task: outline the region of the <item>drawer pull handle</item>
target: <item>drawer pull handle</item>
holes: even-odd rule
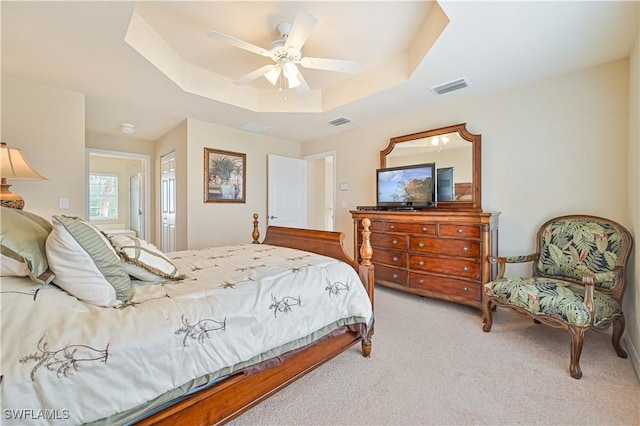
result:
[[[462,228],[460,228],[456,231],[459,233],[463,233],[464,232]]]
[[[465,292],[468,292],[469,288],[466,286],[464,287],[463,288],[462,290]]]
[[[395,229],[395,225],[390,225],[390,229],[392,230]]]
[[[393,260],[394,262],[398,262],[399,261],[399,257],[395,256],[394,255]]]
[[[397,273],[393,273],[392,277],[395,279],[398,279],[399,275]]]
[[[421,278],[418,280],[419,284],[424,284],[425,281],[424,278]]]
[[[423,232],[427,232],[428,228],[425,226],[423,226],[422,229]]]
[[[418,247],[423,248],[425,247],[425,243],[423,242],[419,242],[418,245]]]
[[[469,248],[468,246],[464,246],[463,249],[464,252],[469,252]]]
[[[398,240],[394,240],[396,239],[392,240],[392,244],[395,245],[399,244],[398,243]]]
[[[467,266],[465,266],[461,269],[465,272],[468,272],[470,268]]]
[[[425,262],[424,260],[421,260],[417,263],[421,266],[424,266]]]

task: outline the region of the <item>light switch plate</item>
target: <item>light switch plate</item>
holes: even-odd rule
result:
[[[348,184],[346,183],[340,183],[339,188],[341,191],[345,191],[348,190]]]
[[[69,199],[67,198],[60,198],[59,201],[59,208],[62,209],[69,209]]]

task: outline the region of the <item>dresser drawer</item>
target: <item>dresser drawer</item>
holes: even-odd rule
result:
[[[402,251],[383,250],[374,250],[372,261],[376,262],[383,263],[388,265],[405,268],[407,265],[407,256],[406,252]]]
[[[375,271],[375,277],[376,281],[381,280],[388,281],[399,285],[406,286],[407,282],[408,272],[405,270],[374,263]]]
[[[414,270],[444,274],[476,280],[480,280],[480,264],[472,260],[434,257],[417,255],[410,255],[410,268]]]
[[[394,249],[399,250],[406,250],[406,237],[403,235],[386,234],[384,233],[372,232],[370,239],[372,246],[377,247]]]
[[[415,234],[428,235],[436,235],[436,224],[418,223],[387,222],[385,228],[385,232],[394,232]]]
[[[480,231],[480,225],[466,225],[444,224],[439,224],[439,237],[467,238],[480,239],[481,232]]]
[[[472,282],[468,282],[426,274],[411,272],[409,278],[409,286],[416,288],[469,298],[477,301],[481,301],[482,287],[480,283]]]
[[[443,255],[464,257],[468,258],[479,259],[480,253],[480,242],[475,241],[431,238],[426,237],[410,236],[410,250],[412,251]]]

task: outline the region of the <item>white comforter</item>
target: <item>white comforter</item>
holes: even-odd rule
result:
[[[35,286],[26,279],[2,278],[1,293],[1,403],[3,425],[44,424],[77,424],[95,421],[132,409],[192,380],[213,372],[223,374],[309,343],[309,335],[318,338],[343,325],[372,322],[372,309],[364,288],[352,267],[336,260],[306,252],[271,246],[250,244],[170,253],[180,271],[190,276],[187,280],[154,284],[135,282],[132,303],[121,309],[97,307],[80,301],[54,286]]]

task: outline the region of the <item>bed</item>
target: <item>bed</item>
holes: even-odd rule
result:
[[[129,277],[149,277],[152,281],[131,280],[129,294],[116,284],[106,296],[98,286],[88,293],[67,286],[64,267],[80,268],[89,263],[56,251],[55,240],[75,225],[87,231],[90,227],[79,218],[54,217],[51,225],[33,214],[2,210],[2,277],[0,293],[2,308],[2,377],[0,388],[3,424],[129,424],[206,425],[226,423],[308,372],[360,341],[365,358],[370,355],[373,330],[373,270],[370,244],[363,244],[359,264],[344,251],[342,233],[268,226],[264,240],[259,244],[258,219],[254,214],[253,243],[164,254],[143,245],[147,242],[136,241],[135,249],[126,252],[128,245],[92,235],[93,241],[105,239],[115,250]],[[18,217],[37,223],[42,229],[51,226],[43,246],[49,265],[35,269],[39,259],[24,257],[27,277],[16,276],[16,254],[26,254],[10,244]],[[370,241],[368,225],[363,232],[364,241]],[[83,241],[77,233],[71,243]],[[155,258],[144,259],[151,252]],[[106,277],[107,267],[100,270]]]

